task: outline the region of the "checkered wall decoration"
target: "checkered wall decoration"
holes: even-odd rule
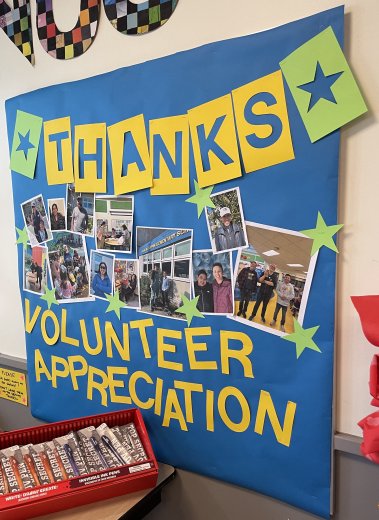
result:
[[[172,15],[177,5],[178,0],[149,0],[138,5],[130,0],[103,0],[106,14],[113,27],[123,34],[143,34],[158,28],[162,26]]]
[[[0,26],[8,37],[17,47],[20,51],[29,61],[34,66],[33,38],[32,35],[30,0],[14,0],[14,8],[9,7],[5,0],[0,0]]]
[[[95,38],[99,20],[100,12],[100,0],[81,0],[80,12],[77,23],[72,31],[63,32],[58,29],[55,23],[52,4],[52,0],[37,0],[37,22],[38,36],[44,50],[56,59],[70,59],[82,55],[90,46]]]

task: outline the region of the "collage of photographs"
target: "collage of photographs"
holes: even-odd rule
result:
[[[21,207],[30,243],[24,253],[24,291],[44,295],[50,279],[58,303],[67,303],[98,299],[107,300],[107,296],[116,294],[126,307],[150,314],[186,321],[186,315],[176,312],[183,304],[182,297],[197,298],[197,307],[204,315],[222,315],[253,327],[278,335],[294,332],[294,317],[302,323],[318,254],[311,256],[312,240],[298,232],[245,221],[239,187],[210,195],[215,208],[205,208],[210,245],[209,249],[193,250],[193,230],[137,226],[133,237],[134,197],[129,195],[113,196],[76,192],[74,184],[67,187],[66,198],[48,199],[46,207],[41,194],[22,203]],[[86,237],[93,237],[96,247],[87,253]],[[233,250],[237,255],[234,269],[232,257]],[[133,239],[135,243],[135,259],[125,255],[133,255]]]

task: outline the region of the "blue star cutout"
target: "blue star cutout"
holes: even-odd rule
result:
[[[323,71],[319,62],[317,62],[314,80],[311,81],[298,86],[298,88],[302,89],[311,94],[311,96],[308,107],[307,112],[309,112],[316,104],[320,99],[324,99],[337,104],[337,102],[331,89],[334,84],[343,73],[344,72],[339,72],[328,75],[325,75]]]
[[[36,147],[30,142],[30,130],[28,130],[28,132],[23,136],[19,131],[18,133],[18,137],[19,135],[20,142],[16,150],[17,151],[23,151],[25,156],[25,160],[27,157],[29,149],[32,149]]]

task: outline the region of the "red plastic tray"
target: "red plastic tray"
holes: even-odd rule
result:
[[[127,410],[63,421],[26,429],[13,431],[0,434],[0,449],[15,445],[35,444],[51,440],[56,437],[67,434],[73,430],[79,430],[91,425],[96,427],[105,421],[110,427],[134,422],[148,458],[145,462],[102,471],[45,486],[39,486],[35,488],[0,496],[0,520],[23,520],[50,513],[90,503],[141,490],[155,487],[158,476],[158,467],[140,411],[136,409]]]

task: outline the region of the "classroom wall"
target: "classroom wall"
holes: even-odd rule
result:
[[[19,295],[11,182],[8,166],[9,158],[4,107],[4,99],[45,86],[84,78],[212,42],[261,31],[341,4],[339,0],[267,0],[263,2],[256,0],[180,0],[175,13],[165,26],[145,36],[125,36],[114,30],[102,10],[97,37],[88,51],[81,57],[66,61],[55,60],[43,51],[33,22],[36,63],[34,69],[4,35],[0,33],[0,172],[2,187],[0,191],[1,256],[0,353],[22,358],[26,357],[21,304]],[[375,0],[347,0],[346,5],[346,54],[363,90],[370,109],[369,114],[342,129],[339,222],[346,224],[339,238],[340,254],[338,258],[336,348],[336,430],[359,435],[358,420],[372,411],[367,386],[370,361],[374,351],[363,336],[358,317],[350,301],[350,295],[379,294],[379,245],[375,212],[379,190],[378,161],[379,126],[377,119],[379,111],[379,69],[377,65],[379,2]],[[79,10],[80,0],[54,0],[54,17],[62,30],[69,30],[74,26]],[[35,15],[36,1],[32,0],[32,14]],[[292,202],[295,210],[297,204],[295,198]]]

